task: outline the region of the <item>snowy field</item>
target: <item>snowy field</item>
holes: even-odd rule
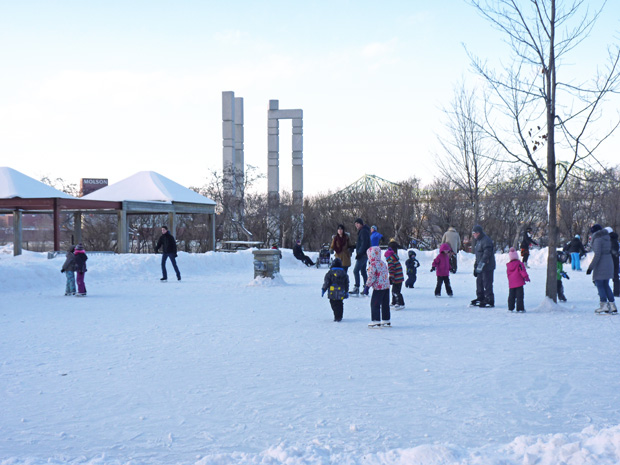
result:
[[[506,255],[498,255],[495,279],[496,309],[468,308],[475,295],[472,255],[460,253],[458,274],[451,276],[455,297],[434,298],[435,275],[429,271],[434,252],[418,253],[421,266],[415,289],[403,289],[407,309],[392,313],[392,328],[368,329],[369,298],[347,299],[342,323],[335,323],[327,299],[319,297],[326,268],[306,268],[285,249],[280,280],[253,280],[252,253],[188,255],[180,252],[178,261],[184,281],[160,283],[159,255],[93,255],[88,259],[87,298],[64,297],[64,276],[59,271],[65,257],[48,260],[45,254],[26,253],[16,258],[9,247],[0,249],[0,465],[81,464],[305,464],[427,464],[532,465],[536,464],[601,465],[620,463],[620,317],[593,314],[599,298],[589,276],[568,270],[571,280],[565,282],[567,304],[556,305],[544,299],[545,251],[534,251],[530,261],[532,282],[525,287],[526,314],[512,314],[507,311]]]

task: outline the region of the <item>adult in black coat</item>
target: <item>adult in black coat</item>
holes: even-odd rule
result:
[[[367,263],[368,259],[367,252],[371,245],[370,238],[370,228],[365,224],[361,218],[355,220],[355,226],[358,231],[358,235],[356,245],[356,263],[353,271],[354,275],[354,287],[350,294],[359,294],[360,280],[360,273],[362,277],[364,286],[366,285],[367,279]]]
[[[570,254],[571,262],[571,269],[577,271],[581,271],[580,261],[581,257],[586,256],[586,251],[580,239],[580,235],[576,235],[568,244],[566,252]]]
[[[173,266],[178,280],[181,281],[181,275],[176,263],[177,251],[177,246],[174,238],[168,230],[167,226],[162,226],[161,230],[162,234],[159,239],[155,247],[156,254],[162,247],[162,261],[161,259],[162,276],[161,281],[167,281],[166,260],[169,258]]]
[[[522,241],[520,246],[521,250],[521,257],[522,255],[524,265],[528,268],[527,262],[530,254],[529,250],[532,245],[538,245],[538,243],[533,240],[531,232],[532,232],[532,228],[528,227],[524,233]]]
[[[301,244],[301,240],[297,240],[295,245],[293,247],[293,253],[294,257],[301,261],[307,266],[313,266],[315,265],[311,259],[307,256],[303,252]]]
[[[494,248],[494,244],[490,237],[486,235],[479,224],[473,227],[472,233],[476,241],[475,251],[474,275],[476,278],[476,299],[472,300],[471,304],[476,306],[485,307],[494,307],[494,294],[493,289],[494,271],[496,267]]]

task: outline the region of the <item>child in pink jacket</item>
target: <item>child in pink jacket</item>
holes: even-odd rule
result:
[[[450,258],[452,251],[449,243],[443,243],[440,247],[440,253],[434,260],[432,263],[432,267],[431,271],[436,271],[437,283],[435,290],[435,296],[440,298],[442,285],[445,284],[446,292],[449,297],[453,297],[453,292],[451,286],[449,277],[450,271]]]
[[[508,307],[510,311],[514,311],[516,302],[516,308],[517,312],[525,312],[524,305],[524,287],[525,283],[530,281],[530,279],[523,263],[519,259],[518,254],[514,247],[509,250],[509,257],[510,261],[507,264],[507,273],[509,285]]]
[[[367,296],[370,286],[373,290],[371,301],[371,322],[368,326],[372,328],[384,326],[387,327],[391,326],[390,319],[390,307],[389,294],[390,288],[388,266],[381,258],[381,250],[379,246],[374,246],[367,249],[368,263],[367,273],[368,277],[363,293]]]

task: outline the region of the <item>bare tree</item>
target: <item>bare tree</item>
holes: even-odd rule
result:
[[[558,244],[557,195],[574,167],[594,159],[593,153],[618,126],[617,121],[603,134],[593,138],[592,125],[599,119],[602,102],[618,89],[620,75],[619,70],[620,48],[609,49],[609,64],[605,71],[596,73],[591,83],[574,84],[569,74],[567,80],[560,80],[561,61],[589,36],[606,2],[591,15],[588,8],[591,3],[585,0],[468,0],[495,28],[504,34],[510,47],[512,61],[498,74],[484,63],[472,56],[473,67],[489,86],[489,99],[485,99],[485,123],[479,127],[502,148],[507,160],[525,165],[534,171],[548,196],[549,253],[547,263],[546,295],[555,301],[557,288],[555,250]],[[558,169],[558,147],[565,161],[564,169]]]
[[[473,210],[473,223],[478,225],[480,218],[480,200],[487,186],[494,178],[496,161],[497,157],[486,142],[485,132],[481,129],[482,119],[479,114],[479,106],[476,96],[476,90],[468,90],[463,82],[454,91],[454,96],[449,108],[442,110],[446,116],[445,127],[447,133],[446,137],[439,137],[439,141],[444,151],[439,157],[438,166],[443,177],[451,182],[466,194]]]

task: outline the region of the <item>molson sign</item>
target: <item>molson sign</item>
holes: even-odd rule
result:
[[[80,196],[84,196],[104,187],[108,186],[108,179],[88,178],[82,178],[80,184]]]

